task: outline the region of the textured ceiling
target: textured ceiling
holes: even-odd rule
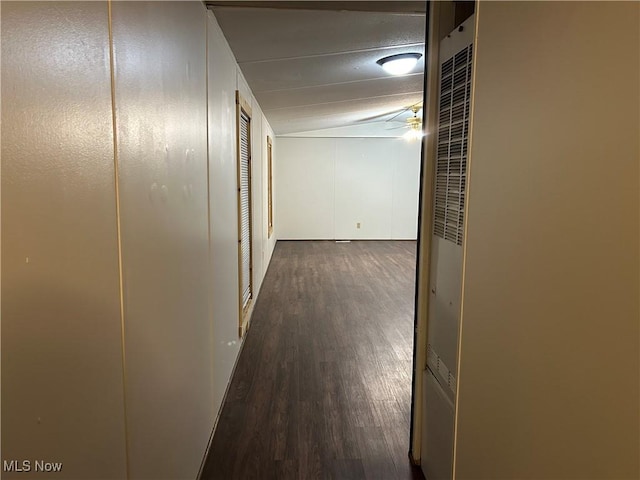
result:
[[[424,62],[422,58],[412,73],[401,77],[391,77],[375,61],[385,56],[407,52],[424,52],[425,17],[423,12],[413,13],[423,7],[423,2],[387,2],[276,2],[277,8],[256,7],[261,2],[237,2],[243,6],[211,6],[245,77],[277,135],[357,124],[373,117],[399,111],[422,100]],[[337,11],[326,9],[338,6],[349,9]],[[301,4],[319,9],[300,9]]]

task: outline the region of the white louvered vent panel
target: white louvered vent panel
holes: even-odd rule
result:
[[[454,396],[456,392],[456,378],[435,350],[431,344],[427,344],[427,365],[434,374],[438,374],[444,382],[442,384],[447,386],[452,392]]]
[[[441,68],[440,82],[439,121],[437,142],[436,173],[434,195],[434,222],[433,231],[435,235],[462,246],[463,236],[464,213],[466,186],[467,160],[472,58],[472,45],[469,45],[444,62]]]
[[[432,370],[436,370],[437,368],[437,361],[438,357],[430,343],[429,345],[428,343],[427,352],[427,366],[431,366]]]
[[[242,112],[240,120],[240,216],[241,227],[240,229],[241,235],[241,260],[242,268],[241,274],[242,296],[242,304],[244,308],[252,297],[251,284],[251,242],[250,219],[250,163],[249,140],[249,118]]]
[[[452,391],[452,392],[455,396],[457,385],[457,384],[455,376],[450,372],[449,371],[448,381],[448,385]]]

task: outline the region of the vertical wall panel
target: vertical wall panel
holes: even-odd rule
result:
[[[33,461],[63,462],[63,478],[122,478],[126,477],[121,337],[108,36],[108,11],[106,2],[1,2],[2,114],[2,459]],[[2,478],[13,478],[11,473],[3,472]],[[18,473],[15,478],[25,478],[26,473]]]
[[[420,142],[409,142],[397,140],[394,144],[395,157],[392,188],[393,194],[391,213],[392,217],[391,238],[396,239],[416,239],[417,229],[419,186],[420,170]]]
[[[289,138],[279,137],[278,142],[278,159],[275,163],[278,185],[276,191],[278,218],[278,239],[335,239],[334,222],[335,200],[334,195],[336,139],[310,138]]]
[[[335,177],[335,239],[391,239],[392,206],[393,196],[393,178],[395,158],[393,151],[394,143],[404,140],[371,138],[351,139],[337,138]],[[414,159],[417,164],[418,158],[417,154]]]
[[[417,231],[417,215],[420,157],[420,142],[409,142],[401,138],[312,138],[278,137],[277,159],[274,155],[275,171],[277,175],[277,223],[278,238],[287,239],[415,239]]]
[[[456,479],[639,478],[639,384],[639,206],[640,4],[633,2],[480,2],[478,13],[470,160],[457,429]]]
[[[214,355],[214,389],[213,408],[218,412],[240,348],[238,333],[239,316],[238,267],[237,190],[236,125],[236,112],[235,95],[237,78],[235,60],[221,31],[212,13],[208,11],[208,80],[209,152],[210,224],[211,246]]]
[[[3,459],[43,459],[63,462],[64,478],[126,478],[126,442],[132,478],[195,478],[240,345],[237,335],[237,240],[235,144],[235,89],[249,90],[213,17],[209,14],[209,60],[206,55],[206,11],[200,2],[113,2],[113,22],[117,136],[123,255],[126,366],[123,362],[110,71],[108,7],[106,3],[2,2],[2,359]],[[259,242],[270,256],[276,241],[264,231]],[[207,87],[209,92],[210,149],[207,153]],[[260,113],[260,135],[273,131]],[[125,439],[125,386],[128,435]],[[257,274],[261,281],[268,259]],[[257,198],[263,197],[261,176]],[[262,166],[267,153],[255,160]],[[253,218],[261,226],[266,217]]]
[[[252,151],[253,275],[254,297],[257,295],[275,243],[275,236],[268,243],[266,237],[266,211],[263,207],[263,171],[266,161],[265,132],[272,132],[242,75],[232,53],[212,12],[208,12],[208,84],[210,220],[214,354],[214,411],[219,410],[239,352],[241,341],[238,336],[239,295],[238,288],[238,264],[236,118],[235,92],[238,88],[244,99],[252,103],[251,129]]]
[[[277,181],[276,174],[277,153],[276,140],[274,133],[263,114],[262,121],[263,125],[262,129],[265,140],[263,147],[263,207],[264,215],[263,220],[264,226],[263,241],[264,245],[263,249],[264,255],[264,269],[266,274],[275,246],[279,231],[279,221],[276,204],[276,185]],[[273,227],[273,232],[270,238],[268,236],[268,185],[268,169],[267,165],[268,159],[267,155],[266,136],[270,137],[272,141],[272,200],[273,218],[274,222]]]
[[[209,272],[207,160],[206,13],[201,2],[114,2],[113,7],[113,24],[118,162],[120,171],[126,350],[126,389],[131,475],[136,478],[196,478],[214,420],[212,332],[209,307],[210,281]]]
[[[234,64],[236,71],[236,88],[240,93],[243,99],[248,103],[252,109],[254,100],[252,92],[234,57]],[[226,38],[225,41],[226,44]]]
[[[266,228],[263,224],[264,213],[263,210],[262,180],[263,170],[263,146],[266,142],[266,138],[263,138],[262,120],[263,114],[254,98],[252,101],[253,106],[252,111],[251,131],[252,173],[252,230],[253,252],[253,279],[254,299],[258,295],[264,274],[263,261],[264,263],[263,236],[266,236]]]

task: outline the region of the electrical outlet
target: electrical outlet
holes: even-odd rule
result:
[[[361,228],[361,223],[359,222],[356,223],[356,228],[359,229]]]

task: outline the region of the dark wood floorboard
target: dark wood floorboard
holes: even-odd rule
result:
[[[398,480],[423,478],[419,470],[412,467],[408,458],[412,361],[414,292],[416,242],[372,241],[344,243],[325,241],[279,241],[264,281],[203,471],[202,479],[365,479]]]

